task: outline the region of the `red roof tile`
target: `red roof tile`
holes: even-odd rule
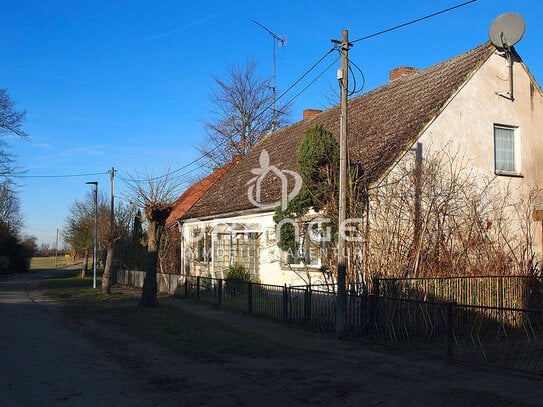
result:
[[[171,212],[166,222],[166,227],[170,227],[190,209],[231,167],[234,163],[230,163],[221,168],[216,169],[209,175],[194,184],[185,190],[181,196],[177,199]]]

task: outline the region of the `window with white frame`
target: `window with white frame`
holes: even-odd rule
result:
[[[316,223],[311,229],[306,222],[304,226],[305,232],[300,238],[297,250],[294,251],[290,250],[285,253],[285,263],[292,266],[300,265],[300,266],[304,265],[317,267],[322,265],[321,258],[321,250],[323,245],[322,238],[322,231]]]
[[[518,175],[520,172],[519,160],[518,133],[518,129],[514,127],[495,125],[494,128],[494,141],[495,163],[495,171],[498,174],[513,175]]]
[[[211,233],[205,232],[200,238],[197,242],[197,249],[198,261],[204,263],[209,263],[211,260]]]

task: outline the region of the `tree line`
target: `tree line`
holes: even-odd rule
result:
[[[0,89],[0,274],[21,273],[29,270],[31,258],[37,249],[35,237],[22,235],[23,219],[17,187],[14,181],[14,176],[20,174],[21,170],[16,164],[15,157],[11,154],[7,140],[10,138],[28,139],[28,134],[22,129],[25,117],[25,111],[18,110],[6,89]]]

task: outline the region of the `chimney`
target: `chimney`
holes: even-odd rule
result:
[[[390,81],[393,81],[402,77],[414,74],[414,73],[418,72],[418,69],[413,67],[403,66],[401,66],[391,70],[389,74]]]
[[[312,117],[322,112],[322,110],[312,109],[307,109],[303,111],[303,118],[304,120],[308,118]]]

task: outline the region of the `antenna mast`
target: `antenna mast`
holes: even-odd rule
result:
[[[279,47],[285,47],[285,36],[279,36],[260,23],[255,20],[252,20],[255,24],[259,26],[269,33],[273,39],[273,47],[272,70],[272,83],[271,87],[272,91],[272,124],[271,129],[272,133],[275,129],[276,119],[276,83],[276,41],[280,42],[279,43]]]

